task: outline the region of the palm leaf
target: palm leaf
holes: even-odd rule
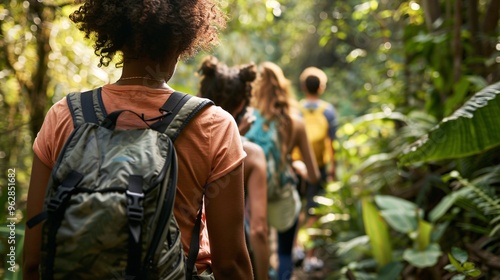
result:
[[[449,117],[444,119],[428,133],[419,140],[412,144],[400,155],[399,160],[400,164],[407,165],[419,162],[425,162],[463,157],[480,153],[497,146],[500,144],[500,100],[498,97],[500,93],[500,82],[489,86],[478,92],[460,108]]]

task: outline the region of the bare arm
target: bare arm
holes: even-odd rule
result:
[[[215,278],[219,280],[228,279],[253,279],[253,274],[248,251],[246,247],[244,233],[244,199],[243,176],[243,163],[235,169],[235,170],[215,181],[209,185],[211,195],[206,195],[206,208],[207,222],[212,258],[212,268]]]
[[[328,136],[326,140],[327,142],[327,151],[329,154],[330,161],[329,166],[328,173],[327,173],[329,181],[336,180],[336,166],[335,155],[335,151],[333,147],[333,140],[329,137]]]
[[[269,257],[268,238],[267,215],[267,182],[266,159],[263,150],[257,145],[250,142],[245,142],[244,148],[247,155],[245,162],[245,178],[248,195],[248,200],[250,207],[250,241],[253,249],[255,261],[255,272],[257,280],[263,280],[268,279]]]
[[[51,169],[44,164],[36,155],[34,155],[27,201],[27,220],[31,219],[34,216],[42,212],[45,194],[47,186],[51,173]],[[41,249],[41,224],[37,224],[34,228],[30,229],[26,227],[23,253],[23,279],[30,280],[39,279],[40,247]]]
[[[297,117],[294,117],[293,121],[295,136],[294,146],[298,146],[303,159],[303,161],[307,168],[308,180],[312,183],[317,183],[320,179],[320,174],[315,157],[314,152],[313,154],[312,148],[308,140],[303,120]]]

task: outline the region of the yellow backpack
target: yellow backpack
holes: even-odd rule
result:
[[[324,112],[328,104],[325,102],[320,101],[318,107],[313,109],[305,107],[306,101],[301,99],[300,104],[300,110],[302,114],[304,120],[306,131],[308,138],[309,142],[311,145],[319,167],[324,166],[329,160],[329,155],[327,152],[326,148],[328,144],[328,130],[329,126],[328,121],[324,115]],[[293,159],[297,160],[301,159],[299,150],[294,151]]]

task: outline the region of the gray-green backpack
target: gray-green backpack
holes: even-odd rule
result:
[[[185,257],[181,243],[181,234],[173,213],[177,179],[177,159],[173,143],[186,124],[205,106],[213,103],[209,100],[174,92],[160,110],[163,115],[150,121],[156,121],[146,129],[123,130],[115,129],[118,116],[125,111],[117,111],[107,115],[101,97],[101,88],[92,91],[68,94],[67,99],[75,127],[64,146],[54,167],[48,184],[43,213],[30,220],[27,226],[32,227],[45,219],[42,230],[41,266],[40,270],[42,279],[190,279],[196,271],[194,266],[198,252],[201,208],[193,232],[189,257]]]

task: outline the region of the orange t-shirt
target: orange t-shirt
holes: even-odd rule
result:
[[[246,155],[243,150],[238,129],[233,117],[218,106],[210,106],[198,113],[183,130],[174,144],[178,158],[178,184],[175,203],[174,213],[182,233],[182,245],[187,255],[191,237],[204,186],[224,176],[240,165]],[[107,112],[125,109],[131,110],[148,118],[159,116],[159,109],[172,93],[172,89],[154,89],[143,86],[129,86],[105,85],[102,89],[102,99]],[[73,130],[73,123],[66,99],[64,98],[51,107],[46,116],[43,124],[34,142],[33,149],[38,158],[48,167],[53,168],[60,152],[65,142]],[[206,270],[211,265],[210,247],[205,220],[203,218],[200,233],[200,248],[197,261],[197,267],[199,272]],[[117,125],[122,128],[144,127],[145,125],[141,120],[132,114],[121,114]]]

